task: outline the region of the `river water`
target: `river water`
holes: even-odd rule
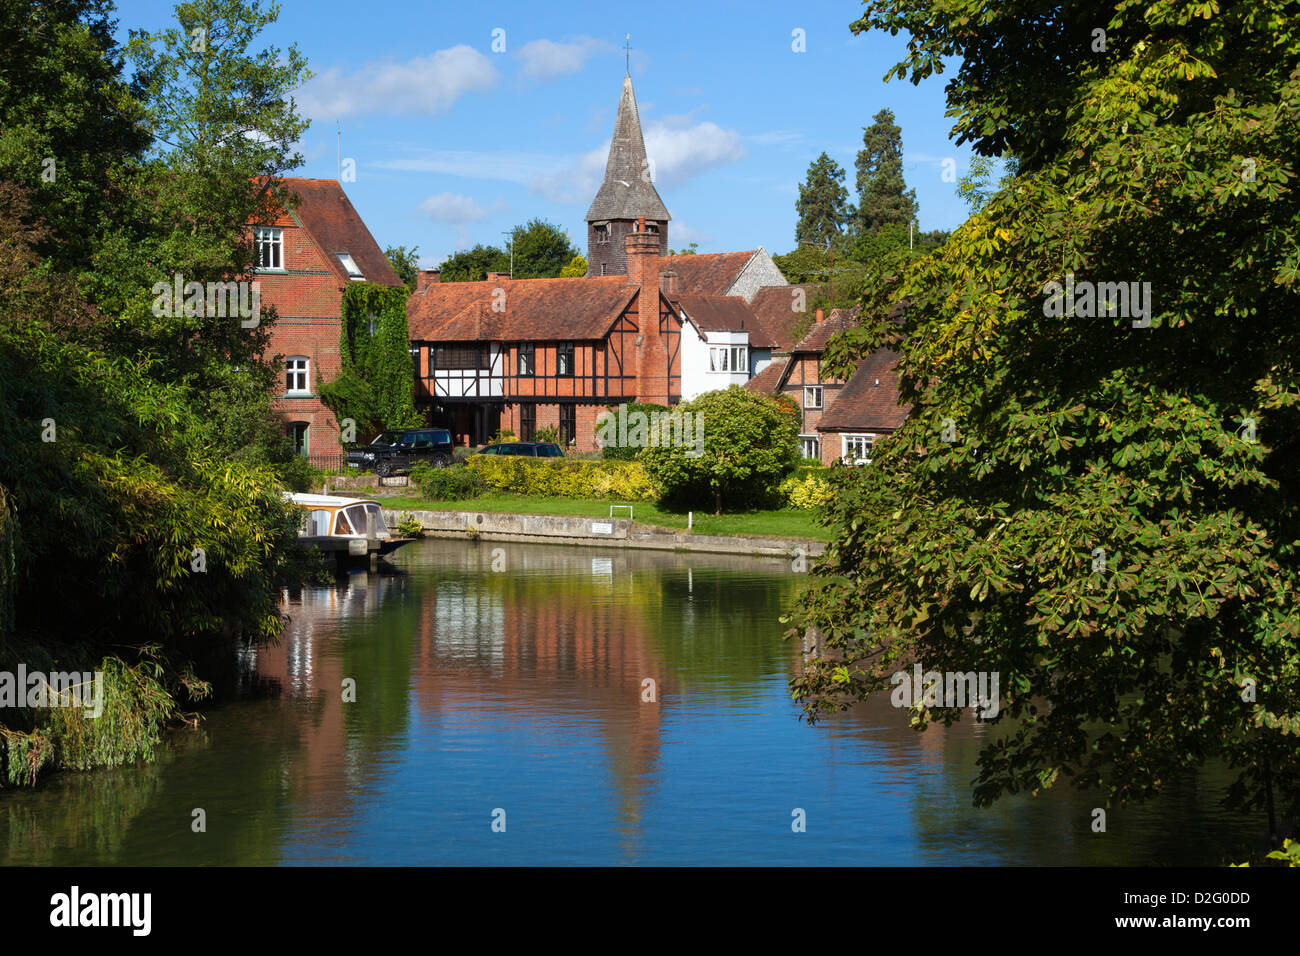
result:
[[[1180,782],[1151,805],[1108,811],[1104,834],[1092,831],[1096,795],[1069,790],[1007,799],[989,810],[971,807],[978,749],[990,730],[969,720],[917,734],[885,695],[812,727],[800,721],[787,687],[802,656],[779,621],[803,580],[780,561],[567,547],[425,540],[396,552],[393,574],[351,576],[343,583],[284,596],[290,622],[279,644],[248,651],[197,729],[173,733],[155,763],[97,772],[49,774],[36,791],[0,791],[0,861],[7,865],[479,864],[1110,865],[1213,864],[1244,857],[1264,826],[1221,811],[1222,775],[1207,773]]]

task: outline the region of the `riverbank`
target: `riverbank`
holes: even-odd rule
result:
[[[788,558],[798,561],[817,556],[824,550],[825,543],[802,537],[704,534],[686,530],[666,528],[623,517],[611,517],[608,503],[604,515],[597,516],[506,512],[455,508],[467,503],[461,502],[442,508],[385,508],[385,522],[392,528],[406,518],[415,518],[428,536],[493,541],[559,542],[599,547],[729,554]],[[806,570],[806,565],[794,569]]]

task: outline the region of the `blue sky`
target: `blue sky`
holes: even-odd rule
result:
[[[793,247],[797,185],[823,149],[847,169],[850,192],[863,128],[880,108],[892,109],[903,132],[906,182],[917,191],[920,229],[953,228],[966,218],[953,183],[943,181],[943,159],[952,157],[958,176],[968,168],[970,152],[951,143],[943,96],[948,73],[917,85],[881,77],[903,54],[906,39],[878,33],[855,37],[847,28],[863,8],[851,0],[807,0],[801,4],[576,2],[512,3],[321,0],[283,0],[279,22],[265,33],[268,44],[298,46],[316,75],[296,96],[301,111],[314,122],[299,146],[307,162],[294,175],[337,178],[339,128],[342,157],[355,160],[356,180],[344,188],[381,246],[418,246],[423,267],[476,242],[504,244],[503,232],[536,216],[559,224],[585,254],[585,213],[601,177],[625,70],[624,37],[631,33],[631,71],[657,187],[672,216],[668,239],[674,248],[695,240],[703,253],[764,247],[775,254]],[[172,2],[119,0],[119,29],[156,29],[172,23]],[[802,30],[806,50],[794,52],[795,30]]]

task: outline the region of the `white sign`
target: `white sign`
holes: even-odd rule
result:
[[[612,523],[604,522],[592,522],[591,527],[591,532],[594,534],[612,534],[613,528]]]

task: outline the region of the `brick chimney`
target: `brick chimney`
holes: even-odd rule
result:
[[[510,273],[492,272],[488,272],[486,275],[486,281],[510,281]]]
[[[670,268],[659,273],[660,287],[661,291],[667,296],[675,295],[678,290],[678,273]]]
[[[625,246],[628,283],[639,287],[637,303],[639,333],[637,337],[637,402],[668,405],[668,383],[667,350],[660,329],[660,236],[645,231],[645,217],[639,217],[636,231],[625,236]]]
[[[416,292],[423,292],[429,285],[440,283],[440,270],[418,270],[417,275]]]
[[[824,310],[821,308],[817,308],[815,315],[815,322],[819,323],[824,320]]]

